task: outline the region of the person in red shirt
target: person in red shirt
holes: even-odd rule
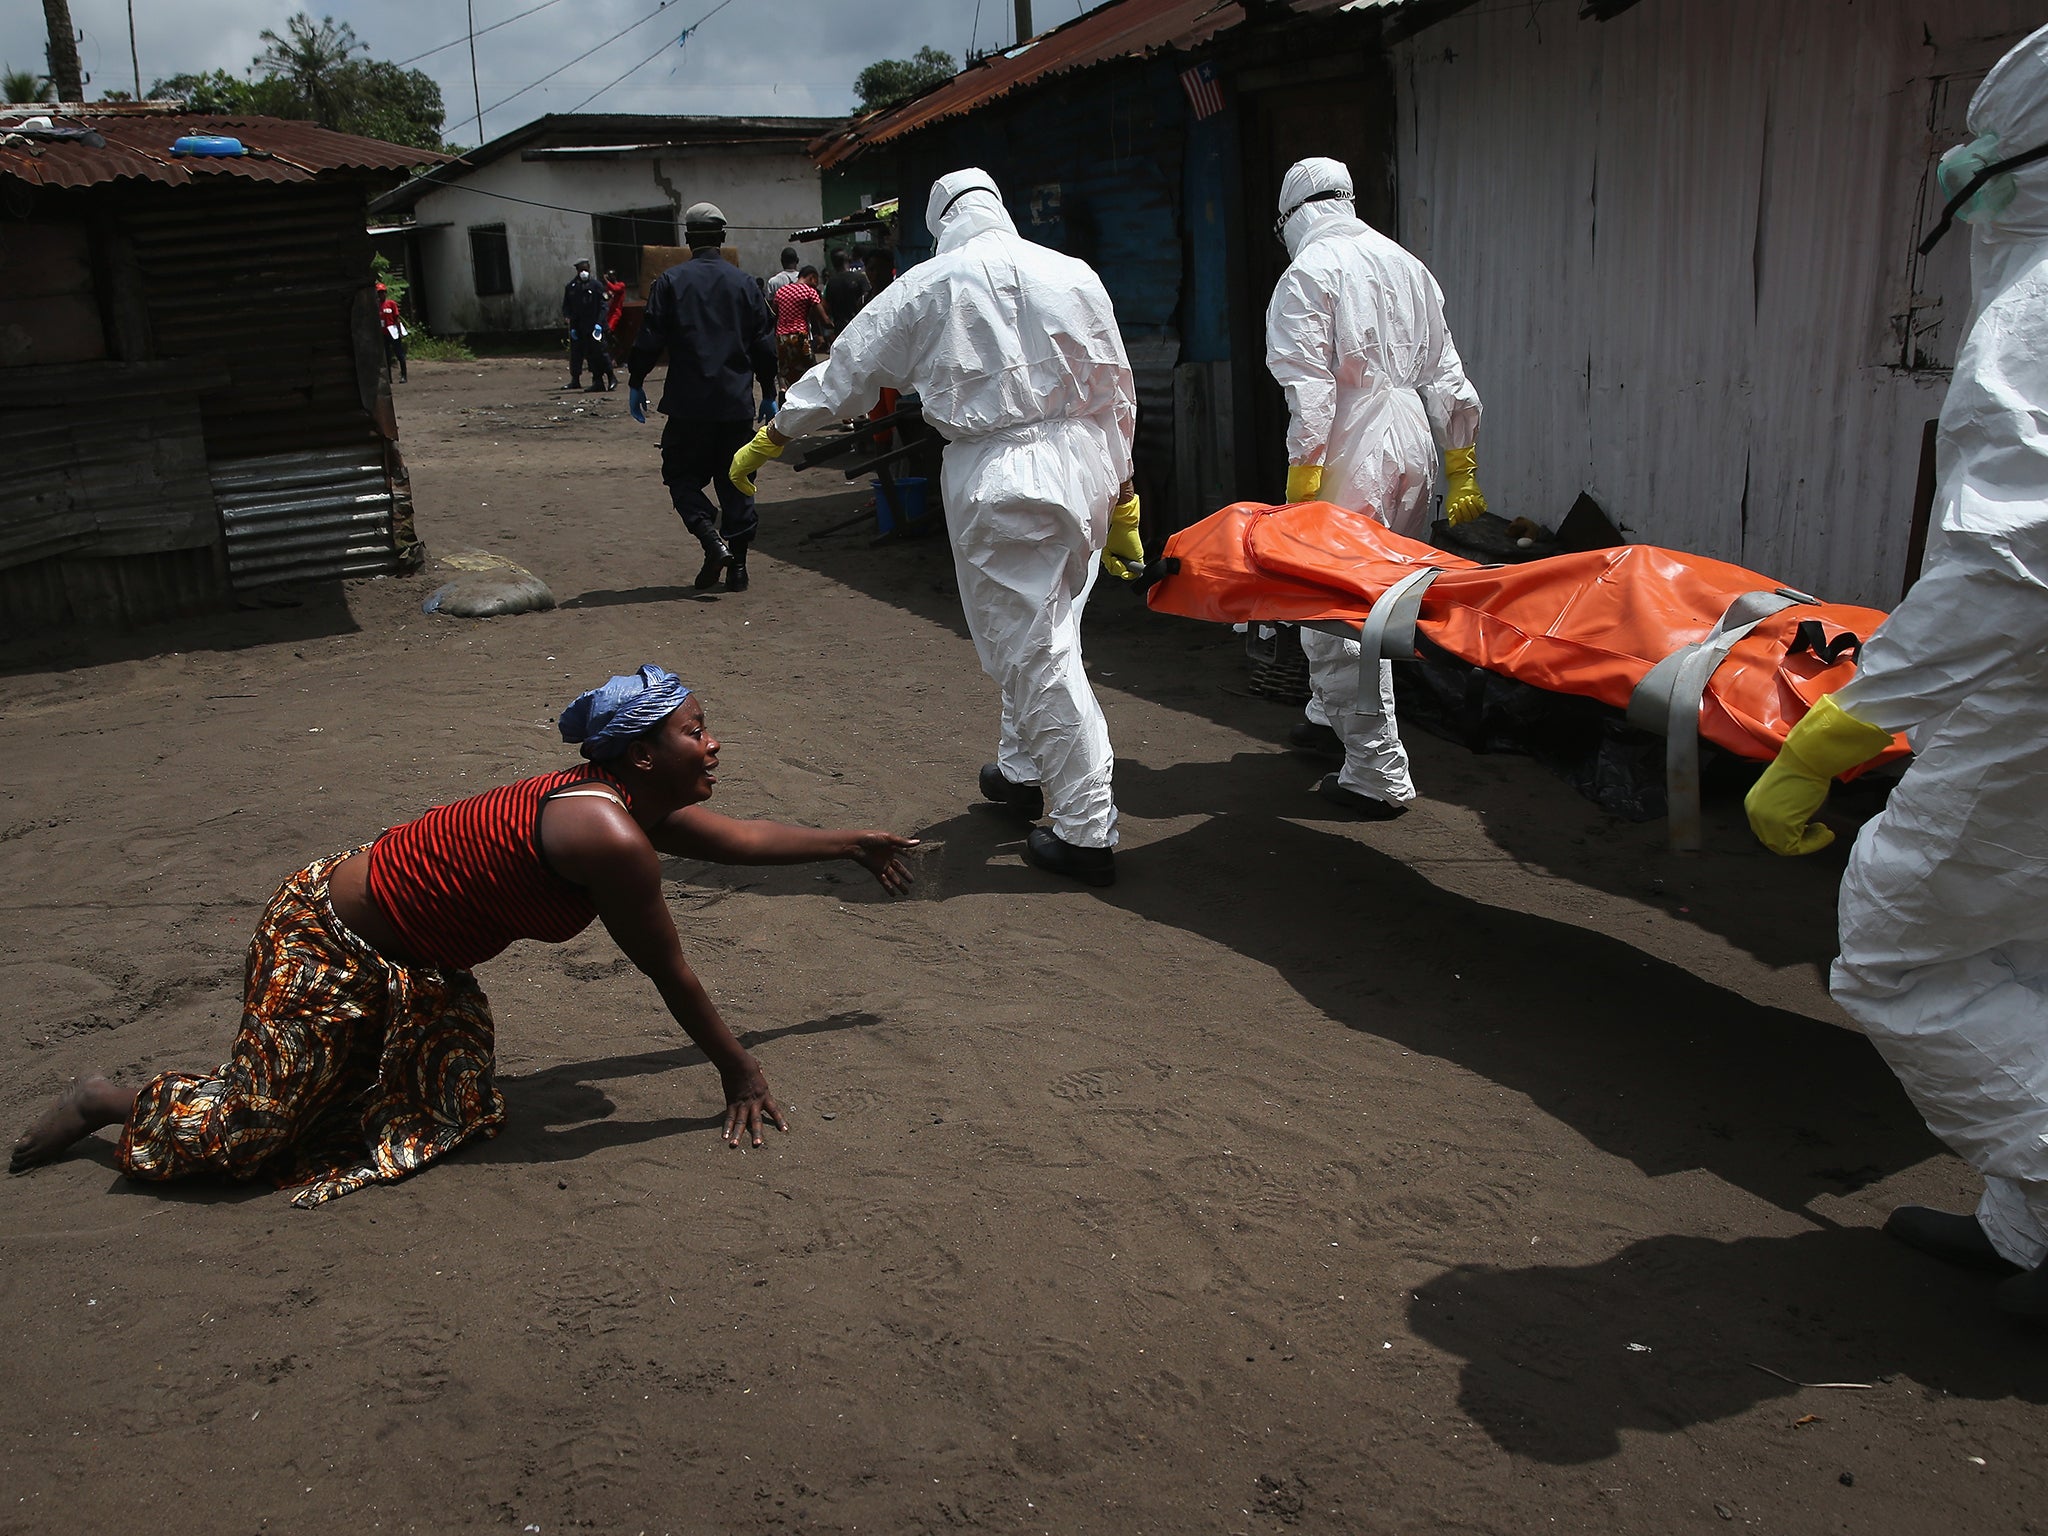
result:
[[[813,365],[814,357],[811,340],[813,318],[819,318],[828,329],[831,323],[816,285],[818,275],[815,267],[804,266],[795,278],[778,286],[770,297],[775,312],[777,356],[779,378],[778,397],[782,396]]]
[[[379,304],[380,326],[383,334],[388,376],[391,364],[395,361],[398,371],[399,382],[407,382],[405,336],[406,332],[397,303],[392,299],[385,284],[378,282],[375,286]]]
[[[618,326],[623,313],[627,286],[618,276],[615,270],[607,269],[604,274],[604,285],[608,298],[608,305],[604,319],[607,349],[612,358],[615,370],[618,362]]]
[[[242,1023],[226,1064],[213,1073],[166,1072],[137,1088],[94,1075],[78,1079],[13,1146],[11,1172],[49,1161],[101,1126],[122,1126],[116,1163],[133,1178],[165,1180],[202,1172],[272,1179],[303,1207],[414,1172],[473,1138],[497,1135],[506,1112],[495,1082],[492,1012],[470,969],[521,938],[560,944],[599,919],[722,1077],[726,1142],[759,1146],[767,1123],[788,1128],[757,1062],[735,1037],[687,962],[662,887],[662,856],[749,865],[852,859],[895,896],[912,884],[903,856],[916,841],[880,830],[820,830],[759,819],[732,819],[707,810],[720,754],[696,695],[665,669],[650,664],[577,697],[559,717],[563,740],[578,745],[585,762],[436,808],[358,848],[318,860],[286,880],[264,911],[248,956]]]

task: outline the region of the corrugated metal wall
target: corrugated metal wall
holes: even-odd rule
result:
[[[281,580],[376,574],[400,567],[391,532],[392,497],[369,378],[377,375],[376,342],[364,336],[371,247],[363,226],[364,190],[355,184],[272,187],[234,184],[218,189],[182,188],[140,198],[123,220],[141,271],[155,355],[185,361],[210,377],[198,398],[232,580],[237,589]]]
[[[2040,21],[2039,6],[2003,0],[1643,0],[1610,22],[1580,21],[1578,0],[1538,0],[1525,6],[1477,8],[1399,44],[1401,239],[1437,273],[1458,344],[1485,403],[1480,475],[1496,510],[1553,524],[1587,490],[1638,539],[1731,559],[1830,598],[1889,606],[1901,591],[1923,423],[1937,412],[1948,379],[1940,366],[1902,367],[1901,324],[1926,331],[1925,364],[1952,357],[1959,297],[1913,261],[1928,164],[1953,138],[1953,104],[2000,51]]]
[[[354,184],[283,186],[232,184],[218,188],[149,188],[122,211],[141,268],[156,356],[207,365],[225,375],[225,383],[201,396],[210,459],[362,443],[376,435],[360,385],[352,329],[352,307],[366,286],[372,252],[364,225],[364,191]]]

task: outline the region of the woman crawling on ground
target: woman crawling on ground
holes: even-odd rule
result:
[[[757,1062],[735,1038],[686,962],[661,886],[660,854],[731,864],[769,864],[845,858],[861,863],[893,895],[911,883],[902,855],[915,841],[881,831],[821,830],[723,816],[702,807],[713,792],[719,745],[707,732],[700,703],[674,676],[651,664],[581,696],[561,715],[561,733],[589,761],[432,810],[363,847],[315,862],[285,881],[263,914],[247,960],[244,1018],[229,1060],[212,1076],[167,1072],[136,1090],[96,1076],[78,1080],[13,1147],[13,1172],[48,1160],[99,1127],[122,1124],[118,1164],[135,1178],[170,1179],[208,1170],[243,1179],[270,1175],[304,1207],[415,1171],[476,1135],[495,1136],[505,1112],[494,1083],[493,1018],[470,970],[520,938],[563,943],[599,917],[623,952],[652,980],[672,1014],[720,1072],[726,1101],[725,1141],[760,1146],[766,1122],[788,1129]]]

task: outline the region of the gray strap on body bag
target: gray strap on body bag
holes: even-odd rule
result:
[[[1676,650],[1654,665],[1633,691],[1626,714],[1631,725],[1663,735],[1666,741],[1667,826],[1670,845],[1675,851],[1695,852],[1702,846],[1699,764],[1699,717],[1706,687],[1723,659],[1764,619],[1791,606],[1818,604],[1818,599],[1788,587],[1769,591],[1754,591],[1737,596],[1705,638]]]

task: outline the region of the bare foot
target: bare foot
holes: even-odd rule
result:
[[[100,1075],[77,1079],[13,1146],[9,1172],[18,1173],[51,1159],[98,1128],[124,1121],[133,1108],[134,1093],[119,1087]]]

